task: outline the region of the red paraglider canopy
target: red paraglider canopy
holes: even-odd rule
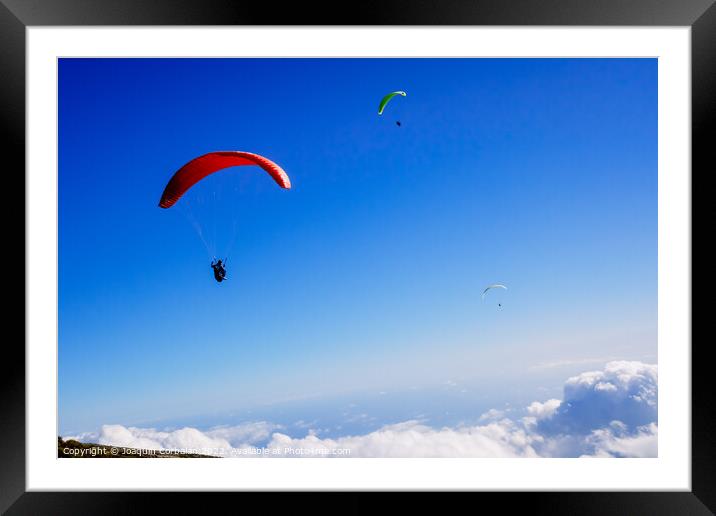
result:
[[[267,172],[279,186],[285,189],[290,189],[291,185],[289,177],[283,169],[275,163],[264,157],[253,153],[238,151],[220,151],[206,154],[192,160],[179,169],[170,180],[165,188],[159,203],[160,208],[169,208],[175,204],[185,192],[208,175],[228,167],[247,165],[257,165]]]

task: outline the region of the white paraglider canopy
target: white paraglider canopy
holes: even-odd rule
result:
[[[504,285],[500,284],[494,284],[487,286],[484,290],[482,294],[482,299],[484,300],[486,295],[489,290],[496,288],[501,288],[506,290],[508,288]]]

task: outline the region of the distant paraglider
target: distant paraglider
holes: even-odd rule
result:
[[[386,106],[394,97],[399,96],[406,96],[406,93],[403,91],[396,91],[390,93],[384,97],[381,101],[379,105],[378,114],[382,115],[384,110]],[[399,127],[403,126],[399,120],[395,123]]]

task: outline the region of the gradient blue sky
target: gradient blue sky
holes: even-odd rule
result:
[[[498,404],[531,401],[541,392],[558,394],[566,374],[612,358],[656,360],[657,282],[657,60],[642,59],[61,59],[59,65],[59,424],[61,433],[91,430],[104,423],[135,424],[150,421],[187,422],[203,414],[222,415],[279,402],[344,399],[384,392],[425,392],[412,406],[446,406],[445,386],[466,385],[450,398],[461,415]],[[231,169],[207,178],[169,211],[156,206],[169,177],[188,160],[213,150],[242,150],[260,153],[279,163],[291,177],[293,190],[280,190],[258,167]],[[224,245],[236,221],[236,237],[228,267],[230,280],[220,285],[212,279],[207,252],[184,215],[190,205],[211,241]],[[382,399],[383,414],[404,412],[408,395]],[[376,106],[384,93],[404,89],[409,96],[395,99],[379,118]],[[483,286],[497,281],[510,287],[482,303]]]

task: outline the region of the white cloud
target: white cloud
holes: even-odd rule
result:
[[[151,428],[125,427],[121,425],[103,425],[99,432],[81,434],[77,436],[67,436],[66,439],[73,439],[107,445],[146,449],[163,450],[180,450],[185,449],[202,450],[207,454],[215,454],[217,449],[229,450],[245,448],[266,440],[270,437],[272,431],[282,427],[263,421],[245,423],[233,426],[218,426],[205,431],[201,431],[195,428],[188,427],[167,431],[158,430]]]
[[[657,426],[655,422],[637,428],[636,432],[630,434],[626,426],[620,422],[614,422],[618,423],[606,428],[593,431],[587,441],[595,448],[590,455],[582,455],[586,457],[634,457],[638,458],[649,457],[656,457],[658,449],[658,437]]]
[[[249,422],[238,425],[230,426],[221,426],[215,427],[205,433],[213,438],[224,438],[234,446],[252,444],[256,444],[268,439],[273,431],[282,428],[282,426],[262,421],[256,422]],[[309,427],[316,422],[311,423],[305,423],[305,427]]]
[[[539,421],[538,426],[540,431],[549,435],[564,434],[587,434],[593,430],[607,426],[613,421],[621,421],[630,428],[646,425],[657,420],[657,366],[634,361],[615,361],[607,364],[603,371],[586,372],[568,379],[564,386],[564,398],[550,418]]]
[[[227,456],[240,455],[234,452],[264,445],[270,456],[425,457],[657,457],[657,366],[636,362],[615,361],[608,363],[602,371],[584,372],[565,381],[563,400],[551,399],[544,402],[535,401],[525,408],[522,419],[510,419],[503,410],[492,409],[479,416],[480,425],[434,428],[415,420],[384,426],[370,433],[322,439],[316,431],[308,431],[304,437],[293,437],[277,431],[282,427],[264,421],[217,427],[204,431],[192,428],[163,431],[117,425],[104,425],[98,434],[84,434],[75,437],[86,442],[152,449],[222,449]],[[364,421],[374,419],[365,412],[348,418]],[[295,426],[308,428],[314,425],[299,421]]]
[[[495,409],[493,408],[482,414],[479,419],[480,421],[493,420],[501,419],[505,416],[505,412],[501,410]]]
[[[276,432],[267,447],[276,451],[275,455],[292,456],[300,453],[313,455],[342,456],[334,452],[338,450],[350,450],[349,457],[532,457],[538,456],[531,445],[532,439],[523,429],[517,428],[509,419],[483,426],[434,429],[414,421],[409,421],[394,425],[390,425],[365,435],[343,437],[336,439],[321,439],[314,435],[309,435],[304,438],[294,438]],[[311,450],[301,452],[296,450]]]
[[[541,403],[536,401],[530,404],[527,408],[527,413],[536,420],[540,420],[549,418],[554,415],[562,402],[557,399],[551,399],[543,403]]]

